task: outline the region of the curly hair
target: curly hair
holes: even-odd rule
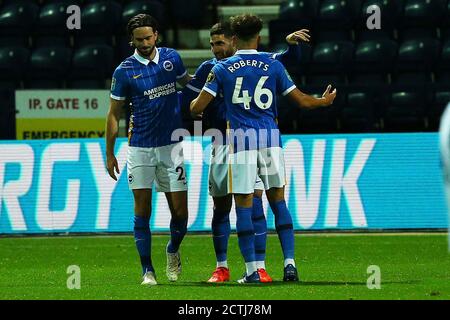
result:
[[[248,41],[252,39],[259,34],[262,29],[263,25],[263,21],[258,16],[251,14],[243,14],[241,15],[234,16],[230,18],[231,24],[231,29],[234,35],[235,35],[240,39],[244,41]]]
[[[141,27],[152,27],[153,31],[153,32],[158,31],[159,27],[158,22],[156,19],[151,16],[147,14],[137,14],[128,21],[126,29],[127,31],[128,36],[132,36],[134,28],[135,29]]]

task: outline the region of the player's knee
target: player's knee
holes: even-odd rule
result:
[[[231,211],[232,203],[232,196],[230,195],[226,195],[228,196],[220,197],[213,197],[214,205],[214,211],[223,212],[229,213]]]
[[[269,203],[274,203],[285,200],[284,195],[284,188],[272,188],[266,191],[266,192]]]
[[[263,192],[263,190],[259,190],[255,189],[254,192],[253,197],[256,198],[262,198]]]

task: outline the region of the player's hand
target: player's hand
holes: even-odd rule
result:
[[[107,170],[112,179],[114,179],[116,182],[117,180],[117,176],[116,178],[115,172],[118,174],[120,174],[120,172],[117,160],[115,156],[113,155],[107,155]]]
[[[332,86],[330,85],[328,85],[325,91],[322,96],[325,100],[325,102],[324,106],[328,106],[331,105],[336,97],[337,92],[336,87],[332,92],[331,90]]]
[[[307,29],[302,29],[289,34],[286,38],[286,40],[289,45],[295,45],[299,43],[300,41],[309,42],[310,40],[309,30]]]
[[[194,120],[202,120],[203,118],[203,113],[198,114],[192,113],[191,114],[191,118]]]

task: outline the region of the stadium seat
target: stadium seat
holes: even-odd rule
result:
[[[406,0],[404,7],[403,26],[410,27],[408,26],[421,27],[435,27],[439,26],[444,15],[445,11],[446,0]]]
[[[425,109],[425,96],[423,92],[398,90],[393,90],[390,95],[390,100],[384,116],[384,129],[386,132],[417,131],[427,131],[426,124],[427,123]]]
[[[341,126],[341,131],[345,133],[370,132],[378,130],[379,126],[377,115],[375,111],[375,100],[376,98],[372,92],[360,91],[356,91],[347,93],[347,100],[341,109],[339,118]]]
[[[308,72],[315,73],[321,73],[344,72],[348,70],[348,67],[352,60],[353,56],[354,46],[352,42],[340,41],[332,41],[328,42],[319,43],[314,46],[312,56],[312,63],[310,67]]]
[[[388,72],[391,70],[397,54],[397,43],[389,39],[382,39],[378,40],[369,40],[358,43],[355,50],[355,57],[352,65],[354,72],[368,72],[381,71]]]
[[[68,15],[66,11],[68,6],[72,4],[72,0],[59,0],[61,1],[50,2],[46,4],[41,8],[37,22],[35,33],[43,35],[63,35],[67,34],[69,30],[67,29],[66,24],[68,17]]]
[[[0,79],[21,80],[23,74],[27,71],[29,62],[29,50],[23,47],[2,47],[0,50]]]
[[[38,16],[39,11],[39,7],[34,3],[29,1],[21,0],[8,4],[1,8],[0,15],[0,35],[27,35],[33,27]]]
[[[367,30],[367,20],[372,13],[367,13],[368,8],[373,5],[377,5],[380,9],[381,17],[381,21],[382,25],[380,30],[392,30],[396,25],[397,21],[401,19],[403,11],[400,1],[382,0],[367,0],[362,3],[359,19],[358,25],[358,29]]]
[[[311,25],[304,24],[300,21],[290,21],[278,19],[279,20],[273,20],[269,22],[269,43],[272,48],[279,45],[285,45],[286,43],[285,39],[287,35],[295,31],[302,29],[309,29],[312,33],[313,41],[315,41],[313,30],[311,30]]]
[[[442,69],[449,70],[450,73],[450,38],[449,38],[443,43],[442,50],[440,56],[439,67],[437,68]]]
[[[113,1],[101,1],[88,4],[83,7],[81,11],[81,17],[82,25],[81,32],[85,34],[95,35],[104,34],[114,34],[120,28],[121,24],[121,18],[122,8],[117,2]]]
[[[34,50],[31,55],[30,68],[29,72],[27,74],[28,78],[36,81],[40,81],[44,79],[49,80],[58,80],[62,83],[65,78],[65,76],[68,72],[70,67],[72,50],[68,48],[52,46],[54,47],[41,47]]]
[[[125,27],[130,18],[140,13],[144,13],[148,14],[152,16],[157,20],[163,30],[166,19],[165,18],[165,12],[164,7],[161,2],[155,1],[133,1],[126,4],[123,9],[122,16],[122,22]]]
[[[322,1],[319,9],[317,25],[319,28],[336,29],[341,29],[352,28],[356,23],[356,17],[358,16],[360,8],[359,9],[360,3],[356,0],[326,0]]]
[[[289,1],[285,1],[280,4],[279,19],[285,21],[287,20],[296,21],[303,25],[311,25],[314,19],[317,15],[319,6],[319,0],[291,0]]]
[[[429,113],[430,131],[436,131],[439,129],[440,121],[442,115],[446,107],[450,102],[450,88],[445,89],[444,88],[438,89],[434,92],[434,100],[431,108]]]
[[[122,60],[128,57],[134,53],[134,47],[130,46],[130,41],[128,37],[129,36],[122,36],[117,38],[117,56],[119,60]]]
[[[93,45],[80,48],[76,50],[73,57],[72,66],[71,78],[78,79],[84,78],[87,79],[104,79],[111,76],[114,69],[114,55],[113,50],[110,46],[102,45]]]
[[[438,40],[430,38],[416,38],[418,39],[407,40],[401,43],[399,48],[398,55],[397,70],[407,70],[411,71],[428,70],[432,69],[437,60],[439,55],[440,45]]]
[[[189,5],[186,5],[186,2],[183,0],[171,0],[170,9],[171,7],[171,14],[175,23],[180,27],[185,27],[199,28],[204,25],[204,20],[207,15],[206,12],[207,4],[207,0],[193,0],[189,1]]]

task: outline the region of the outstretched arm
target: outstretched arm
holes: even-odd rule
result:
[[[331,93],[331,85],[328,85],[326,89],[321,98],[316,98],[305,93],[296,88],[290,92],[287,96],[295,103],[300,107],[310,109],[314,109],[318,107],[328,106],[332,104],[336,96],[337,91],[335,88]]]
[[[301,52],[299,44],[300,41],[309,42],[310,40],[309,29],[301,29],[290,34],[286,36],[286,41],[288,44],[288,49],[283,52],[275,55],[275,59],[276,59],[283,63],[285,66],[291,63],[298,63],[301,58]]]

